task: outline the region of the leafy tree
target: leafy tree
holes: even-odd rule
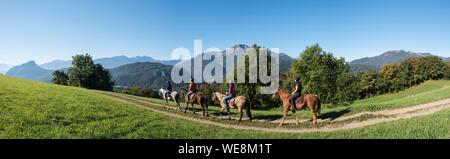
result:
[[[93,74],[89,76],[89,78],[87,82],[89,86],[89,88],[95,89],[108,91],[112,91],[113,89],[114,81],[113,83],[112,78],[108,70],[104,69],[102,65],[98,64],[96,64],[94,68],[94,72]]]
[[[356,84],[357,80],[357,78],[350,73],[346,72],[347,73],[342,73],[338,76],[336,84],[337,89],[336,94],[333,101],[335,101],[335,103],[342,103],[345,105],[351,104],[353,101],[354,100],[359,98],[358,94],[357,96],[358,88]]]
[[[404,87],[402,87],[400,79],[398,78],[399,72],[399,65],[397,64],[385,64],[381,69],[380,73],[381,77],[385,80],[386,88],[385,92],[390,92],[395,91],[395,92],[399,91]]]
[[[91,89],[95,89],[108,91],[112,91],[114,83],[108,70],[104,69],[102,65],[98,64],[94,64],[92,57],[88,54],[83,55],[79,55],[73,56],[72,66],[68,70],[68,75],[61,71],[55,71],[53,74],[53,82],[56,84],[68,85],[73,86],[86,88]]]
[[[354,99],[351,95],[350,98],[340,98],[352,93],[353,88],[348,85],[349,83],[353,83],[353,78],[349,71],[349,67],[343,58],[339,58],[334,57],[332,53],[328,53],[323,51],[321,47],[317,44],[315,44],[306,48],[300,55],[300,58],[293,61],[290,71],[289,81],[293,81],[293,78],[300,77],[303,85],[303,93],[314,93],[318,95],[324,103],[329,103],[336,104],[340,102],[348,101],[352,101]]]
[[[259,61],[260,63],[259,55],[261,50],[268,49],[262,47],[255,44],[251,46],[256,52],[256,58],[257,56],[256,63],[257,68],[250,68],[249,64],[250,60],[248,56],[246,55],[242,55],[245,56],[239,60],[245,60],[245,83],[237,83],[236,85],[236,89],[237,95],[241,95],[247,97],[252,105],[254,106],[258,106],[260,108],[264,108],[278,106],[279,102],[278,101],[274,101],[271,99],[271,95],[261,93],[260,90],[261,87],[271,85],[269,84],[265,84],[258,80],[257,83],[250,83],[249,80],[250,78],[249,73],[250,69],[257,69],[257,73],[258,73],[257,77],[259,77]],[[271,56],[267,54],[267,69],[270,76],[271,68]],[[222,89],[224,91],[226,91],[228,87],[228,83],[224,83]],[[238,73],[237,72],[237,68],[234,69],[235,75]],[[237,77],[235,76],[234,78],[236,81]],[[269,50],[267,52],[270,54]]]
[[[381,86],[380,77],[379,73],[374,70],[369,70],[360,74],[359,82],[357,83],[359,90],[359,94],[361,98],[370,97],[378,94],[380,86]]]
[[[399,69],[398,76],[401,83],[403,87],[407,88],[421,83],[427,80],[437,80],[446,78],[448,70],[448,64],[445,64],[439,57],[435,56],[429,56],[425,57],[413,57],[401,62],[399,65]]]
[[[81,87],[86,88],[90,88],[89,83],[89,79],[95,72],[95,65],[92,59],[92,58],[93,57],[88,54],[84,54],[86,55],[77,55],[73,56],[72,66],[69,70],[69,84],[73,86]]]
[[[447,64],[442,61],[442,59],[436,56],[426,56],[428,57],[423,57],[421,58],[420,73],[423,74],[425,80],[437,80],[445,78],[447,72],[448,66]]]
[[[446,78],[450,80],[450,60],[447,64],[447,71],[446,75],[447,77]]]
[[[54,84],[63,85],[68,85],[68,78],[69,78],[67,74],[62,70],[57,70],[53,72],[53,76],[52,81]]]
[[[415,67],[417,66],[416,63],[408,62],[408,60],[416,60],[411,58],[409,59],[404,61],[399,64],[398,76],[399,82],[402,89],[411,87],[414,83],[418,83],[422,82],[422,77],[414,73],[418,71],[419,70]]]

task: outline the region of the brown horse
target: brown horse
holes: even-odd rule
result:
[[[223,114],[224,109],[227,109],[227,111],[229,119],[231,119],[230,114],[230,108],[237,108],[240,113],[240,117],[239,122],[243,121],[242,120],[243,114],[243,109],[245,106],[247,116],[249,117],[250,122],[252,122],[252,117],[250,109],[250,105],[247,100],[246,97],[242,96],[238,96],[233,99],[230,99],[229,101],[228,108],[225,108],[224,102],[224,99],[225,95],[219,92],[215,92],[214,94],[213,92],[212,100],[218,102],[216,101],[220,102],[221,109],[220,112],[220,119],[222,116],[222,112]]]
[[[302,96],[304,97],[300,97],[296,99],[296,103],[295,105],[296,110],[301,110],[306,107],[307,105],[312,114],[312,122],[315,127],[317,124],[317,118],[320,113],[321,105],[320,99],[319,99],[317,95],[313,94],[306,94]],[[291,94],[286,91],[279,89],[273,94],[272,99],[280,98],[283,104],[283,109],[284,109],[283,113],[283,117],[281,122],[278,126],[282,126],[289,111],[290,105],[290,101],[289,101]],[[297,116],[295,116],[297,124],[299,124],[299,120]],[[300,103],[300,98],[303,98],[302,102]],[[294,114],[295,115],[295,111]]]
[[[188,105],[191,104],[192,106],[192,110],[194,115],[195,113],[194,104],[199,104],[202,108],[203,113],[202,117],[209,116],[208,111],[207,99],[206,95],[202,92],[197,92],[192,94],[190,99],[186,96],[187,94],[187,90],[182,89],[180,92],[180,96],[183,96],[185,100],[186,104],[185,110],[184,113],[188,112],[187,111]]]

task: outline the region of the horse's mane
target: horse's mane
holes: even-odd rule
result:
[[[286,90],[282,89],[279,90],[283,93],[291,94]]]

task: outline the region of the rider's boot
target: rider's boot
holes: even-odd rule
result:
[[[290,109],[294,114],[296,111],[295,104],[291,103],[290,105]]]
[[[228,109],[228,105],[227,101],[224,100],[224,105],[225,107],[223,108]]]

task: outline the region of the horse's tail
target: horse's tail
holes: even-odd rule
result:
[[[251,123],[252,121],[251,106],[251,102],[246,99],[245,101],[245,105],[246,113]]]
[[[206,107],[208,106],[208,100],[206,96],[201,97],[203,98],[203,101]]]
[[[177,92],[175,92],[175,94],[174,99],[177,104],[179,104],[180,100],[180,94]]]

